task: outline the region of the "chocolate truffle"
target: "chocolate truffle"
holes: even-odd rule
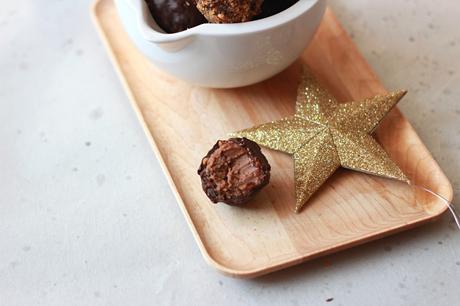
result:
[[[268,184],[270,177],[270,172],[271,168],[267,160],[261,151],[260,147],[254,142],[245,138],[232,138],[228,140],[219,140],[203,159],[197,173],[201,176],[202,188],[212,202],[216,203],[221,202],[231,205],[241,205],[245,203],[258,191]]]
[[[261,12],[256,18],[256,19],[260,19],[268,17],[279,13],[285,10],[295,4],[299,0],[264,0],[264,1],[261,8]]]
[[[261,6],[264,0],[196,0],[196,6],[209,22],[214,23],[236,23],[250,21],[261,12]]]
[[[173,33],[182,31],[207,22],[203,15],[198,11],[193,0],[145,0],[148,6],[152,16],[158,25],[167,33]]]

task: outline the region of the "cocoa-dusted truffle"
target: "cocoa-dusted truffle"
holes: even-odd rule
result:
[[[261,12],[261,6],[264,0],[195,0],[198,9],[210,23],[236,23],[250,21]]]
[[[197,173],[201,176],[202,186],[204,191],[212,202],[216,203],[221,202],[231,205],[241,205],[245,203],[258,191],[268,184],[270,177],[270,172],[271,168],[267,160],[261,151],[260,147],[254,142],[245,138],[232,138],[228,140],[219,140],[203,159]]]
[[[195,0],[145,0],[154,19],[159,26],[167,33],[173,33],[182,31],[207,22],[203,15],[198,11],[195,5]]]

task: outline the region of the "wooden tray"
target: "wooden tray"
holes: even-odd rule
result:
[[[127,93],[189,225],[206,260],[213,266],[224,273],[240,277],[254,277],[353,246],[432,220],[446,210],[446,206],[435,198],[415,191],[402,183],[340,169],[317,193],[300,214],[293,214],[294,200],[293,171],[292,159],[283,153],[264,150],[273,168],[271,183],[245,208],[234,208],[224,205],[212,205],[203,192],[196,172],[201,159],[218,138],[226,138],[227,133],[293,114],[301,63],[307,63],[319,79],[341,100],[357,99],[384,92],[384,88],[329,9],[314,40],[298,62],[274,78],[251,87],[228,90],[213,90],[194,87],[173,78],[158,70],[136,50],[121,26],[112,0],[98,0],[93,7],[93,17]],[[418,183],[450,199],[452,195],[451,185],[411,126],[398,109],[394,109],[382,123],[376,134],[379,141],[407,175]]]

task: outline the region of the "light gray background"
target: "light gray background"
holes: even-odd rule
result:
[[[447,215],[439,222],[254,280],[240,280],[228,278],[216,272],[204,262],[117,78],[89,16],[89,1],[15,0],[0,3],[0,305],[347,305],[458,305],[460,297],[460,235]],[[408,1],[338,0],[330,2],[339,18],[388,88],[408,88],[411,92],[402,102],[401,107],[452,181],[455,189],[460,191],[460,34],[459,29],[460,3],[456,1]]]

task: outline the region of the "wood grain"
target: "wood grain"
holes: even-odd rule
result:
[[[218,138],[226,138],[227,133],[293,114],[296,90],[302,64],[307,63],[319,79],[342,101],[366,97],[386,91],[329,9],[311,45],[297,62],[280,74],[263,83],[239,89],[217,90],[197,88],[175,79],[158,70],[136,50],[123,30],[116,13],[112,0],[98,0],[93,7],[93,16],[132,104],[159,160],[187,221],[206,260],[220,271],[237,277],[254,277],[378,238],[432,220],[446,210],[446,206],[435,198],[413,189],[402,183],[341,169],[320,189],[300,214],[293,214],[294,201],[293,166],[291,156],[268,150],[264,151],[273,168],[271,184],[245,208],[234,208],[224,205],[212,205],[202,191],[196,170],[201,159]],[[423,144],[410,124],[396,108],[382,123],[375,135],[392,157],[412,180],[448,198],[452,199],[452,189],[450,183]]]

